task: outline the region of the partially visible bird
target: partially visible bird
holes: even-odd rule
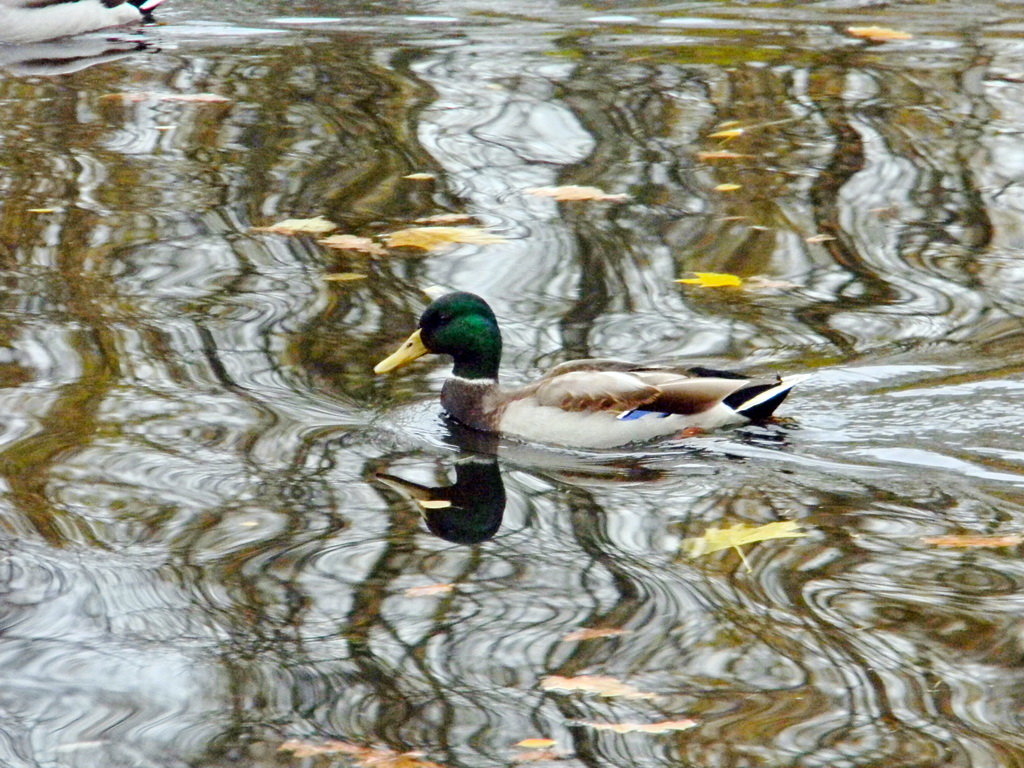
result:
[[[27,43],[53,39],[111,27],[136,24],[148,19],[153,10],[165,0],[0,0],[0,43]]]
[[[502,345],[501,335],[494,313],[482,297],[457,291],[435,299],[422,314],[418,328],[397,351],[374,367],[375,373],[386,373],[431,352],[453,356],[453,372],[442,387],[441,402],[446,411],[462,424],[481,431],[559,445],[592,448],[607,448],[732,424],[741,424],[768,419],[795,385],[809,376],[758,378],[702,368],[679,369],[603,359],[575,360],[560,364],[537,381],[517,389],[503,390],[497,382]]]

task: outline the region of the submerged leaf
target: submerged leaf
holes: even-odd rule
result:
[[[655,698],[654,694],[640,691],[634,687],[624,683],[613,677],[590,675],[567,677],[552,675],[541,679],[541,687],[546,690],[569,692],[594,693],[604,697],[618,697],[634,699],[648,699]]]
[[[745,558],[740,547],[746,545],[767,540],[783,538],[799,538],[807,536],[807,533],[799,530],[799,522],[790,520],[785,520],[758,526],[738,524],[723,528],[709,527],[702,536],[689,538],[683,540],[683,548],[690,557],[697,557],[729,548],[735,548],[749,571],[750,567]]]
[[[462,227],[444,226],[426,226],[410,228],[393,232],[384,236],[387,243],[390,247],[410,247],[428,251],[435,251],[456,243],[479,244],[505,243],[505,238],[486,231],[478,227],[466,226]]]
[[[742,279],[736,275],[725,273],[701,272],[695,272],[696,278],[678,279],[674,281],[678,283],[697,285],[703,287],[717,287],[740,286],[742,283]]]
[[[323,278],[325,281],[336,282],[345,282],[366,279],[368,276],[362,273],[344,272],[340,273],[332,273],[324,275]]]
[[[337,225],[321,216],[303,219],[287,219],[265,227],[254,227],[253,231],[288,235],[303,234],[325,234],[336,229]]]
[[[1018,535],[985,536],[981,535],[940,535],[922,538],[923,543],[941,547],[960,548],[1005,547],[1017,546],[1024,543],[1024,536]]]
[[[612,724],[589,722],[583,722],[580,724],[599,730],[611,731],[617,733],[650,733],[654,734],[685,730],[692,728],[698,724],[696,720],[688,718],[680,720],[669,720],[651,724],[637,723],[622,723]]]
[[[888,28],[876,26],[868,26],[866,27],[848,27],[846,31],[853,36],[877,42],[881,42],[895,40],[908,40],[913,38],[912,34],[905,32]]]
[[[630,195],[623,193],[618,194],[608,193],[598,187],[588,186],[565,185],[563,186],[529,188],[524,191],[534,196],[549,197],[559,201],[584,201],[588,200],[610,202],[624,202],[630,200]]]
[[[316,240],[319,244],[335,249],[357,251],[374,255],[386,255],[387,252],[385,248],[370,238],[347,234],[339,234]]]

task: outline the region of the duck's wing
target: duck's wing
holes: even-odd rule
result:
[[[540,405],[556,406],[569,411],[617,411],[625,418],[642,413],[691,415],[705,412],[721,405],[751,420],[766,419],[783,400],[793,386],[808,377],[794,376],[785,378],[749,377],[739,373],[698,367],[682,370],[676,368],[642,365],[614,359],[582,359],[565,362],[556,367],[528,390]]]
[[[585,369],[571,369],[566,372],[550,373],[534,385],[526,389],[522,394],[534,398],[538,405],[559,407],[563,410],[576,412],[591,411],[627,411],[641,407],[656,400],[662,392],[657,386],[647,383],[633,374],[626,371]]]
[[[686,415],[704,412],[720,404],[724,404],[737,411],[740,405],[760,393],[778,385],[780,380],[762,380],[720,375],[681,375],[675,372],[652,370],[648,371],[638,371],[632,374],[645,383],[658,389],[660,394],[644,407],[645,410]]]

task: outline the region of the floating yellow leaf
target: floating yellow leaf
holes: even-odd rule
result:
[[[629,200],[630,196],[624,193],[616,194],[608,193],[598,187],[566,185],[562,186],[529,188],[524,191],[532,195],[552,198],[559,201],[585,201],[624,202]]]
[[[321,216],[304,219],[287,219],[266,227],[254,227],[254,231],[288,235],[301,234],[325,234],[337,228],[337,225]]]
[[[373,255],[385,255],[387,252],[385,248],[370,238],[347,234],[341,234],[318,239],[318,243],[327,247],[340,250],[349,250],[361,252]]]
[[[413,587],[405,590],[405,595],[411,597],[422,597],[448,593],[454,590],[455,584],[436,584]]]
[[[713,133],[709,134],[709,138],[719,138],[729,140],[742,136],[745,132],[743,128],[728,128],[730,129],[720,130]]]
[[[751,570],[740,547],[757,542],[774,539],[806,537],[806,533],[799,530],[799,522],[788,520],[757,526],[738,524],[724,528],[710,527],[702,536],[684,539],[683,548],[690,557],[697,557],[729,548],[735,548],[748,571]]]
[[[964,548],[997,547],[1008,547],[1017,546],[1024,542],[1024,536],[1019,535],[986,536],[978,535],[942,535],[922,538],[923,543],[941,547]]]
[[[735,191],[741,189],[742,185],[734,183],[723,183],[715,186],[714,191],[722,192]]]
[[[846,31],[853,36],[877,42],[881,42],[895,40],[908,40],[913,38],[913,34],[888,28],[876,26],[868,26],[866,27],[848,27]]]
[[[740,286],[742,282],[741,278],[735,275],[724,273],[702,272],[695,272],[696,278],[690,278],[678,279],[674,281],[678,283],[697,285],[703,287],[717,287]]]
[[[818,243],[830,241],[837,239],[833,236],[825,234],[818,234],[805,238],[805,242],[810,243]]]
[[[479,244],[488,244],[505,242],[505,238],[488,232],[478,227],[427,226],[404,229],[383,236],[390,247],[410,247],[428,251],[435,251],[456,243]]]
[[[28,213],[47,214],[56,212],[57,209],[53,208],[32,208],[27,210]]]
[[[424,172],[418,172],[416,173],[411,173],[403,176],[403,178],[411,180],[432,180],[436,178],[435,174]]]
[[[557,742],[553,739],[547,738],[528,738],[517,743],[513,746],[530,749],[545,749],[555,746]]]
[[[585,628],[568,633],[561,638],[562,642],[569,642],[603,638],[616,636],[620,636],[627,633],[627,630],[615,628]]]
[[[367,274],[348,272],[344,272],[342,273],[333,273],[324,275],[323,279],[327,281],[336,282],[342,282],[362,280],[367,278]]]
[[[580,724],[599,730],[611,731],[617,733],[650,733],[654,734],[685,730],[692,728],[698,724],[696,720],[687,718],[680,720],[670,720],[647,724],[643,723],[624,723],[610,724],[590,722],[583,722]]]
[[[701,161],[714,160],[728,160],[746,158],[752,157],[750,155],[737,153],[725,150],[717,151],[702,151],[696,153],[696,158]]]
[[[612,677],[587,675],[573,677],[553,676],[544,677],[540,682],[542,689],[567,692],[595,693],[603,697],[618,697],[634,699],[648,699],[655,698],[654,694],[641,691]]]
[[[368,768],[444,768],[438,764],[421,759],[424,753],[419,752],[406,752],[400,753],[385,747],[376,746],[368,747],[341,741],[333,740],[315,743],[295,739],[284,742],[277,751],[287,751],[298,757],[314,757],[322,755],[339,754],[348,755],[356,765]]]

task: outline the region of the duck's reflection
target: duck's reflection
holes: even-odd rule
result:
[[[109,63],[143,51],[156,51],[148,42],[138,39],[113,39],[101,36],[92,36],[65,40],[15,44],[5,44],[0,29],[0,69],[19,76],[55,76],[69,74],[99,64]]]
[[[469,429],[445,417],[446,432],[444,442],[457,448],[459,452],[454,462],[455,482],[449,485],[432,486],[414,482],[385,472],[373,472],[374,479],[412,500],[418,507],[428,529],[434,534],[448,541],[461,544],[476,544],[492,538],[500,528],[506,503],[506,493],[497,458],[498,441],[496,436]]]
[[[434,487],[412,482],[387,473],[375,473],[375,479],[415,501],[429,530],[441,538],[458,544],[475,544],[489,539],[495,535],[501,525],[506,502],[506,493],[496,457],[478,454],[464,453],[454,462],[455,484]]]

